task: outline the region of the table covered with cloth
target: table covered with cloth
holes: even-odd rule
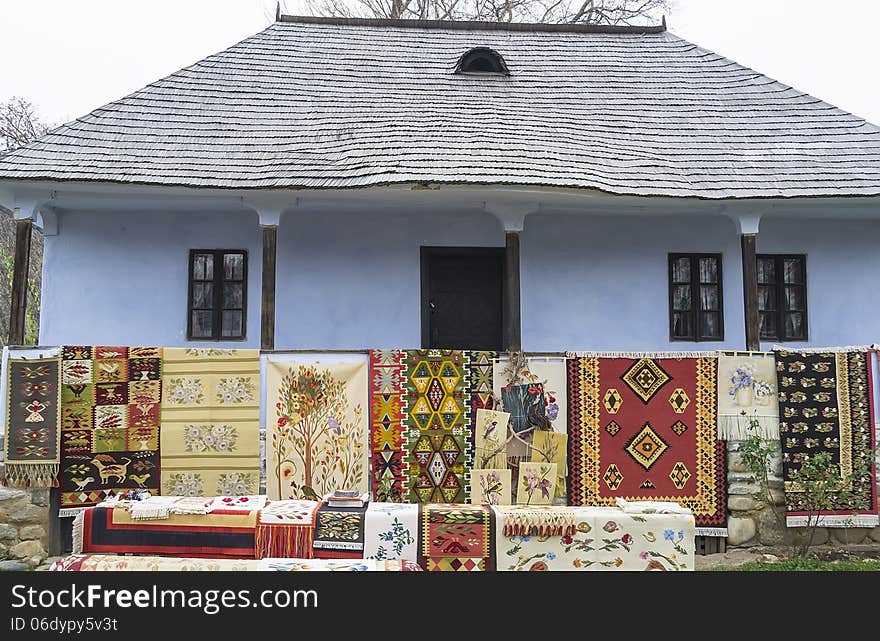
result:
[[[284,572],[305,571],[422,571],[416,563],[404,561],[349,560],[293,559],[264,559],[182,558],[155,556],[129,556],[106,554],[73,554],[56,561],[50,566],[49,571],[256,571]]]

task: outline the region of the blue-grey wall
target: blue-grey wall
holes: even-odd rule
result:
[[[248,250],[250,256],[247,341],[211,344],[244,347],[259,347],[261,234],[256,213],[239,214],[109,213],[62,212],[59,221],[59,235],[45,237],[40,342],[45,345],[76,344],[186,346],[186,317],[188,254],[190,248],[231,248]]]
[[[594,217],[540,214],[528,217],[522,237],[522,342],[525,350],[674,350],[744,348],[739,240],[732,222],[724,218]],[[256,214],[131,214],[64,212],[60,218],[60,235],[46,238],[40,344],[134,344],[185,345],[187,257],[189,248],[245,248],[250,254],[247,341],[222,345],[259,347],[260,235]],[[287,214],[278,231],[276,348],[355,349],[374,347],[414,347],[420,344],[420,245],[502,246],[503,228],[493,216],[476,210],[434,214],[404,211],[356,213]],[[880,266],[880,222],[767,219],[762,224],[758,244],[759,252],[807,253],[810,345],[865,344],[880,338],[880,304],[876,295]],[[667,252],[722,252],[726,341],[722,343],[669,342]]]

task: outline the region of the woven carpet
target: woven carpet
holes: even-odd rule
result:
[[[419,522],[418,558],[420,566],[426,571],[445,571],[462,572],[495,570],[495,512],[487,505],[422,504],[420,507]]]
[[[17,358],[15,352],[11,350],[7,364],[5,423],[5,473],[4,484],[15,487],[36,487],[47,488],[56,485],[60,461],[60,362],[58,357],[33,359]]]
[[[101,502],[110,495],[128,489],[141,488],[158,495],[160,486],[160,450],[159,408],[162,397],[162,349],[154,347],[66,346],[62,348],[61,375],[61,515]]]
[[[465,502],[469,494],[467,472],[473,465],[474,429],[476,409],[492,409],[492,367],[496,352],[444,350],[373,350],[370,354],[370,441],[372,464],[372,492],[375,500],[398,502],[435,502],[450,503]]]
[[[312,558],[313,554],[312,546],[314,533],[315,515],[319,504],[315,501],[307,500],[282,500],[271,501],[260,511],[257,521],[255,543],[256,555],[258,559],[273,557],[278,558]]]
[[[588,356],[569,359],[569,505],[614,505],[617,498],[632,500],[674,501],[693,510],[699,535],[726,536],[726,491],[725,450],[716,433],[716,358],[605,358]]]
[[[344,558],[364,558],[364,543],[365,521],[368,504],[358,507],[334,507],[322,502],[317,511],[315,521],[315,529],[313,543],[314,557],[321,559]]]
[[[338,489],[355,489],[362,493],[368,492],[368,433],[366,412],[368,402],[367,361],[364,355],[346,355],[338,362],[328,360],[303,362],[302,358],[293,361],[277,362],[274,355],[266,364],[267,424],[266,446],[267,452],[267,492],[270,499],[307,499],[318,500]]]
[[[872,379],[870,354],[863,351],[837,352],[811,352],[775,351],[780,413],[780,432],[783,456],[783,476],[789,526],[807,526],[808,506],[802,488],[792,479],[806,457],[825,451],[839,468],[842,479],[855,494],[849,497],[833,494],[829,497],[836,509],[819,512],[819,525],[838,527],[874,527],[880,523],[877,513],[876,471],[871,452],[874,445],[872,398]]]
[[[164,348],[163,394],[161,406],[162,480],[162,493],[184,496],[251,495],[258,493],[260,468],[259,431],[260,366],[258,350],[202,348]]]

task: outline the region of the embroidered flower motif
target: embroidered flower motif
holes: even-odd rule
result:
[[[674,542],[674,535],[675,535],[674,531],[670,529],[666,529],[663,533],[664,539],[666,541]]]
[[[212,451],[228,453],[236,450],[237,431],[234,427],[227,425],[196,425],[192,424],[186,426],[184,433],[184,441],[187,452],[201,452]]]
[[[216,389],[216,399],[218,403],[225,404],[239,404],[254,401],[254,382],[248,377],[232,377],[220,379]]]
[[[623,535],[621,539],[622,543],[628,545],[632,542],[633,538],[629,533],[627,533]]]
[[[174,473],[169,476],[164,494],[170,495],[190,497],[195,496],[202,496],[204,492],[204,482],[200,474],[196,473]]]
[[[640,559],[645,560],[647,560],[649,557],[649,553],[646,551],[644,551],[639,554]]]
[[[553,552],[548,552],[546,555],[547,560],[552,561],[556,559],[556,554]]]
[[[199,405],[204,403],[205,399],[204,390],[201,379],[193,377],[170,378],[169,385],[169,390],[166,399],[169,404],[182,405]]]
[[[609,521],[603,526],[603,530],[609,533],[614,532],[620,528],[615,521]]]
[[[254,473],[234,472],[221,474],[218,477],[216,485],[216,495],[222,495],[239,496],[251,493],[253,488],[257,488],[256,476]]]

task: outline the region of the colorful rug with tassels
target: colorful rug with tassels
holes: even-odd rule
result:
[[[60,462],[60,361],[57,356],[45,358],[23,358],[20,353],[10,350],[7,365],[5,421],[5,472],[4,485],[25,488],[48,488],[56,485]]]
[[[495,512],[487,505],[462,505],[424,504],[420,506],[420,522],[418,548],[420,565],[427,571],[451,571],[458,572],[481,571],[493,571],[495,567]]]
[[[373,350],[370,354],[370,435],[372,466],[372,496],[377,501],[458,503],[467,501],[469,494],[467,470],[473,466],[473,428],[477,409],[492,409],[492,372],[496,352],[445,350]]]
[[[699,536],[727,536],[727,499],[724,443],[717,439],[716,416],[717,409],[716,392],[717,358],[712,356],[617,358],[585,355],[569,359],[569,505],[615,505],[616,499],[674,501],[693,510]]]
[[[368,503],[358,507],[337,507],[322,503],[317,510],[313,543],[314,557],[323,559],[346,558],[364,558],[364,529]]]
[[[874,426],[872,403],[872,373],[870,351],[786,351],[775,351],[780,412],[780,430],[783,458],[783,476],[787,510],[787,526],[802,527],[818,522],[819,526],[842,527],[875,527],[880,524],[878,515],[876,466],[873,458]],[[826,499],[834,509],[816,510],[797,481],[797,474],[806,458],[825,452],[839,472],[843,491],[831,493]]]
[[[259,513],[256,528],[255,542],[256,558],[293,558],[308,559],[313,558],[313,539],[315,523],[315,515],[319,505],[317,501],[292,499],[286,500],[270,501]]]

